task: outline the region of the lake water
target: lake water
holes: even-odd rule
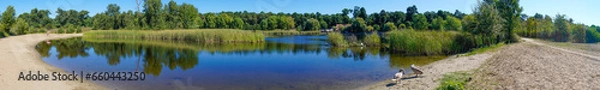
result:
[[[327,36],[288,36],[284,37],[269,37],[263,43],[209,44],[169,41],[112,40],[105,40],[73,38],[50,41],[51,45],[41,41],[35,48],[41,55],[44,62],[63,69],[67,71],[104,72],[143,72],[147,75],[144,81],[92,81],[115,89],[193,89],[216,90],[280,90],[285,89],[290,90],[342,90],[355,88],[390,79],[397,70],[403,68],[407,70],[410,64],[424,65],[447,57],[444,56],[404,56],[397,54],[391,54],[384,49],[367,47],[343,48],[333,48],[326,43]]]

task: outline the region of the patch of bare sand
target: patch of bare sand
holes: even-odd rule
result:
[[[48,36],[45,34],[28,34],[30,35],[13,36],[0,39],[0,88],[7,90],[44,90],[48,89],[63,90],[93,90],[108,89],[104,87],[87,81],[85,81],[82,83],[74,81],[18,81],[18,79],[20,72],[27,72],[32,71],[32,73],[39,71],[43,73],[51,74],[52,72],[56,72],[67,73],[59,68],[54,67],[42,61],[40,56],[34,48],[38,43],[47,40],[54,39],[75,37],[82,36],[82,34],[51,34]]]
[[[391,84],[391,79],[383,81],[370,85],[363,87],[357,88],[357,90],[430,90],[434,89],[439,86],[441,78],[443,78],[443,74],[460,71],[466,71],[475,69],[479,67],[489,58],[493,56],[496,52],[487,52],[485,53],[472,55],[470,56],[460,56],[462,57],[453,56],[449,58],[437,61],[431,64],[425,65],[420,68],[424,71],[422,75],[417,78],[414,78],[414,74],[407,73],[408,75],[403,76],[401,84]],[[392,77],[392,75],[389,76]]]
[[[600,90],[600,62],[598,57],[594,55],[590,55],[578,52],[552,46],[529,39],[523,39],[527,42],[511,45],[500,51],[494,56],[477,71],[473,77],[473,81],[466,84],[473,89],[496,89],[517,90],[528,89],[551,90]]]

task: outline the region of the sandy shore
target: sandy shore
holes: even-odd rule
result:
[[[358,88],[357,90],[430,90],[434,89],[439,86],[440,80],[443,76],[443,74],[451,72],[464,71],[476,69],[480,67],[487,59],[493,56],[496,52],[488,52],[484,53],[468,56],[457,56],[459,55],[452,56],[446,59],[440,60],[422,67],[420,68],[424,70],[423,75],[419,76],[419,78],[413,78],[414,74],[407,73],[408,75],[403,76],[402,80],[402,84],[388,85],[393,81],[389,80],[382,81],[368,86]]]
[[[59,68],[54,67],[42,61],[40,56],[38,52],[34,48],[37,43],[47,40],[65,38],[82,36],[82,34],[51,34],[48,36],[45,34],[28,34],[30,35],[13,36],[0,39],[0,88],[7,90],[43,90],[47,89],[62,90],[99,90],[108,89],[103,86],[98,85],[88,81],[81,82],[77,81],[19,81],[18,79],[21,72],[25,74],[29,73],[30,70],[33,73],[37,73],[37,71],[47,74],[52,75],[52,71],[53,72],[67,73]],[[52,79],[52,76],[49,77]]]
[[[531,39],[523,38],[523,42],[513,44],[502,47],[498,50],[493,52],[488,52],[471,56],[450,58],[438,61],[423,67],[424,72],[423,77],[417,78],[406,78],[414,76],[412,74],[406,75],[401,84],[390,86],[391,79],[357,89],[361,90],[431,90],[436,88],[440,84],[440,80],[445,73],[460,71],[474,71],[473,79],[466,84],[467,89],[480,90],[496,89],[509,90],[522,90],[526,89],[543,90],[568,90],[572,89],[579,90],[600,90],[600,54],[597,50],[600,50],[600,44],[583,44],[563,43],[540,41]]]

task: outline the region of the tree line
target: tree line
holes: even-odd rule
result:
[[[3,12],[0,19],[0,36],[18,35],[28,33],[42,32],[53,29],[66,30],[62,32],[77,32],[84,28],[90,28],[96,30],[154,30],[177,29],[200,29],[207,28],[212,29],[219,28],[253,30],[273,30],[277,29],[286,30],[298,30],[303,31],[325,29],[340,29],[349,32],[356,32],[389,31],[399,29],[432,30],[452,30],[469,32],[470,34],[489,36],[497,38],[499,40],[487,40],[487,43],[499,42],[505,39],[509,42],[516,42],[516,34],[527,37],[551,38],[556,41],[595,42],[594,36],[590,35],[586,35],[586,33],[596,33],[595,26],[590,26],[582,24],[573,24],[573,19],[567,19],[565,15],[558,15],[553,19],[547,15],[537,14],[531,17],[521,13],[522,9],[518,4],[519,0],[486,0],[480,1],[472,14],[466,14],[457,10],[453,12],[440,10],[436,11],[428,11],[420,13],[415,5],[407,7],[406,12],[398,11],[388,11],[382,10],[378,12],[368,14],[365,8],[357,6],[350,8],[343,8],[340,13],[329,14],[313,13],[297,13],[249,12],[245,11],[229,12],[217,12],[199,13],[198,9],[192,4],[184,3],[180,4],[174,1],[170,1],[164,5],[160,0],[146,0],[142,5],[143,11],[131,11],[133,10],[122,11],[117,4],[110,4],[106,7],[106,11],[90,16],[88,11],[84,10],[64,10],[60,8],[53,13],[58,14],[53,18],[49,17],[52,12],[35,8],[28,12],[16,16],[14,6],[8,6]]]

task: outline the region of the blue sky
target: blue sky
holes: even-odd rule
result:
[[[475,0],[175,0],[178,4],[187,3],[192,4],[198,8],[200,12],[240,11],[261,12],[259,11],[272,12],[284,12],[288,13],[297,12],[301,13],[308,12],[320,12],[325,14],[340,13],[343,8],[352,8],[355,6],[361,6],[366,8],[368,13],[377,12],[383,9],[387,11],[405,11],[408,6],[416,5],[419,12],[443,10],[454,12],[454,10],[459,10],[466,13],[471,13],[477,1]],[[547,14],[554,17],[557,13],[565,14],[570,18],[574,19],[576,23],[595,24],[600,26],[600,12],[596,9],[600,9],[600,5],[592,5],[595,4],[600,4],[600,0],[521,0],[521,4],[524,8],[523,13],[530,15],[537,13]],[[106,11],[106,6],[111,3],[115,3],[121,7],[121,11],[132,10],[136,10],[136,5],[135,0],[0,0],[0,12],[3,12],[8,5],[14,5],[18,14],[28,12],[33,8],[44,9],[48,9],[53,12],[60,7],[66,10],[70,9],[81,10],[88,10],[92,16],[96,13]],[[167,4],[169,0],[162,0],[163,4]]]

